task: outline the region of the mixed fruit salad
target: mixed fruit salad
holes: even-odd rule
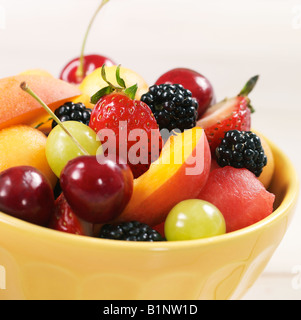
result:
[[[216,103],[214,88],[208,79],[197,71],[185,68],[176,68],[168,71],[150,86],[134,71],[117,64],[108,58],[98,55],[84,56],[84,45],[81,57],[70,61],[57,79],[44,70],[32,70],[0,80],[0,211],[25,221],[62,232],[105,239],[136,241],[171,241],[201,239],[220,235],[244,228],[258,222],[272,213],[275,195],[268,191],[274,171],[274,161],[272,152],[264,137],[251,130],[251,119],[254,109],[248,97],[258,81],[258,76],[252,77],[237,95]],[[104,0],[93,17],[88,30],[99,11],[109,0]]]

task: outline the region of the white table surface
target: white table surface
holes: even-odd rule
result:
[[[301,150],[300,146],[301,130],[301,0],[211,0],[111,0],[96,21],[88,40],[87,52],[105,54],[124,66],[132,69],[142,75],[150,85],[164,72],[175,67],[186,67],[194,69],[206,75],[214,86],[218,100],[238,93],[248,78],[259,73],[261,78],[251,97],[257,111],[253,117],[253,127],[265,134],[286,152],[292,160],[301,176]],[[57,76],[64,64],[79,53],[82,39],[89,20],[100,0],[54,0],[50,1],[26,0],[0,0],[0,78],[12,75],[31,68],[43,68]],[[262,275],[246,295],[244,299],[301,299],[301,203],[299,203],[292,223],[285,237]]]

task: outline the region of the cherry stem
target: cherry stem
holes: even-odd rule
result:
[[[80,58],[80,63],[77,69],[76,73],[76,77],[79,79],[83,79],[84,77],[84,54],[88,36],[91,28],[94,22],[94,21],[98,14],[105,4],[109,2],[111,0],[102,0],[101,4],[100,5],[97,9],[92,18],[88,26],[84,39],[82,46]]]
[[[26,82],[22,82],[20,86],[22,90],[29,94],[30,95],[37,101],[41,104],[41,105],[48,113],[53,119],[53,120],[57,122],[57,123],[73,141],[84,155],[89,155],[89,154],[81,145],[70,132],[59,119],[54,113],[33,91],[27,84]]]

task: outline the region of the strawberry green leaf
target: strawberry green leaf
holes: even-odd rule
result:
[[[112,83],[107,80],[107,78],[105,69],[105,65],[104,63],[101,69],[101,75],[104,81],[111,87],[115,89],[116,89],[116,88]]]
[[[121,67],[119,64],[116,70],[116,78],[117,82],[121,88],[122,87],[124,89],[126,89],[126,85],[124,80],[121,78],[120,73],[120,67]]]
[[[138,89],[138,85],[136,84],[126,89],[124,92],[129,98],[133,100],[133,98],[134,100]]]
[[[94,94],[91,98],[91,102],[92,104],[96,104],[103,96],[110,94],[114,91],[114,88],[110,86],[106,86],[108,87],[105,87],[100,90]]]

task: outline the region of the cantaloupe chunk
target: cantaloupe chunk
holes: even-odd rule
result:
[[[52,171],[47,161],[45,152],[47,137],[40,131],[32,128],[32,127],[24,125],[16,125],[0,130],[0,172],[1,172],[12,167],[21,166],[31,166],[41,171],[49,181],[52,187],[54,187],[57,181],[55,174]]]
[[[48,76],[23,74],[6,78],[0,79],[0,129],[14,125],[20,124],[33,125],[37,120],[47,113],[38,102],[20,88],[20,85],[24,80],[38,96],[53,110],[65,102],[73,99],[81,94],[80,90],[74,86],[61,80]]]

